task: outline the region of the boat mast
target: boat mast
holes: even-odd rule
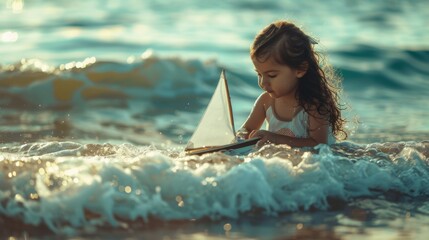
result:
[[[233,114],[231,100],[229,91],[228,84],[225,74],[225,70],[223,68],[222,73],[222,78],[224,82],[226,90],[229,114],[230,121],[234,135],[235,135],[235,130]]]

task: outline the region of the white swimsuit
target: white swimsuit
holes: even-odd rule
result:
[[[267,130],[275,133],[293,137],[300,138],[305,138],[309,137],[309,132],[308,128],[309,124],[308,120],[309,120],[308,114],[302,107],[299,111],[290,121],[279,120],[272,108],[270,105],[266,112]],[[328,138],[328,144],[332,144],[336,142],[330,127]]]

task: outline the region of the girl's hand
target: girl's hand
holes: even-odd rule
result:
[[[242,141],[248,138],[249,136],[249,132],[246,130],[248,129],[242,128],[241,129],[237,131],[236,136],[236,140],[238,141]]]
[[[263,145],[272,143],[276,143],[276,134],[269,131],[263,130],[255,130],[250,133],[249,138],[258,138],[256,137],[262,138],[257,142],[256,146],[259,147],[263,146]]]

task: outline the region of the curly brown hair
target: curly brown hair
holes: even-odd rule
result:
[[[292,23],[285,21],[276,21],[263,29],[255,38],[250,50],[251,57],[261,62],[265,61],[271,57],[279,64],[284,64],[294,69],[308,68],[305,74],[298,82],[298,86],[296,94],[297,99],[306,112],[310,113],[313,108],[323,117],[327,118],[332,128],[333,133],[338,138],[341,134],[344,139],[348,137],[344,128],[345,120],[341,115],[341,110],[339,102],[341,87],[340,88],[341,79],[335,72],[331,66],[325,62],[321,54],[315,51],[313,45],[318,43],[314,39],[307,35],[299,28]]]

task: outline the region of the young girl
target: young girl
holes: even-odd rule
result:
[[[315,146],[319,144],[331,144],[335,142],[335,136],[342,134],[347,135],[342,127],[345,121],[342,117],[338,104],[338,89],[335,83],[335,75],[331,78],[326,75],[327,71],[323,69],[319,61],[319,56],[314,50],[312,45],[317,43],[293,24],[285,21],[279,21],[271,24],[262,30],[255,38],[250,50],[250,55],[258,77],[258,84],[264,91],[256,101],[249,116],[238,133],[239,138],[248,138],[259,137],[258,146],[269,143],[280,144],[287,144],[293,147]],[[267,130],[259,130],[265,119],[267,123]]]

